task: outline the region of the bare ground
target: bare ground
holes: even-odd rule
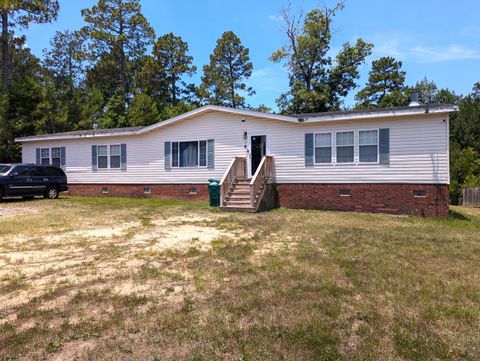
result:
[[[450,359],[475,360],[480,352],[480,210],[457,208],[448,220],[327,212],[280,210],[256,215],[220,213],[201,204],[154,200],[72,198],[55,201],[10,202],[0,205],[0,359],[157,360],[323,360],[344,359],[359,360]]]

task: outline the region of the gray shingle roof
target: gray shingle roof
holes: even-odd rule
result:
[[[291,115],[294,117],[301,118],[305,118],[326,117],[340,115],[365,115],[383,113],[399,111],[410,111],[415,112],[422,109],[428,110],[427,109],[431,110],[448,107],[452,105],[446,104],[439,103],[437,104],[422,105],[414,106],[403,106],[382,108],[360,109],[356,110],[340,111],[323,112],[313,113],[304,113]]]
[[[114,128],[104,129],[95,129],[81,130],[66,132],[55,133],[45,134],[51,136],[51,135],[60,136],[78,136],[99,135],[103,135],[121,133],[129,133],[134,132],[140,130],[144,128],[144,126],[139,126],[135,127]],[[24,137],[24,139],[29,139],[29,138],[33,139],[37,138],[42,135],[38,135],[36,136]]]

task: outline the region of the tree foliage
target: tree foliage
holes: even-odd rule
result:
[[[68,83],[72,87],[80,82],[82,78],[85,64],[85,55],[84,42],[79,33],[78,32],[66,30],[65,32],[57,31],[50,42],[50,48],[44,50],[44,64],[47,69],[52,72],[54,76],[58,79]]]
[[[392,57],[383,57],[372,62],[372,68],[369,73],[368,84],[356,94],[355,98],[357,102],[357,107],[364,108],[383,106],[382,101],[388,94],[400,92],[404,90],[404,85],[406,74],[406,72],[401,70],[402,62],[396,60]],[[391,99],[388,105],[393,106]]]
[[[157,100],[161,106],[175,106],[181,101],[190,99],[195,92],[195,86],[186,82],[184,77],[190,77],[195,73],[196,68],[193,64],[193,57],[188,54],[188,43],[184,41],[180,36],[175,36],[172,32],[159,37],[155,43],[152,51],[152,55],[147,57],[144,65],[138,76],[138,86]]]
[[[118,90],[126,99],[130,93],[132,78],[130,62],[134,61],[140,57],[145,53],[147,46],[151,44],[155,36],[154,30],[141,12],[141,6],[139,0],[99,0],[97,4],[90,9],[83,9],[81,13],[87,25],[80,30],[87,41],[88,47],[88,54],[92,60],[104,57],[108,54],[114,54],[112,63],[116,65],[119,86]]]
[[[30,23],[47,23],[56,19],[58,13],[59,5],[58,0],[0,0],[0,10],[2,25],[2,87],[4,90],[8,88],[10,71],[10,54],[9,52],[10,46],[9,42],[10,38],[10,31],[12,27],[27,28]]]
[[[289,7],[283,11],[283,19],[286,26],[287,44],[273,53],[270,59],[274,62],[280,62],[285,61],[285,65],[289,72],[289,78],[290,90],[277,100],[280,110],[285,113],[298,113],[319,112],[339,109],[342,103],[342,99],[356,86],[355,82],[359,77],[358,67],[365,62],[365,58],[370,55],[373,45],[358,39],[355,44],[345,43],[333,60],[328,54],[331,48],[332,32],[331,24],[337,12],[344,8],[344,2],[338,2],[334,8],[316,8],[309,12],[304,18],[302,13],[298,16],[291,14]]]
[[[253,65],[249,57],[249,49],[243,46],[241,41],[235,33],[231,31],[226,31],[218,40],[215,48],[213,52],[210,56],[210,63],[204,66],[202,80],[199,91],[200,98],[211,104],[227,106],[234,108],[245,108],[245,99],[242,94],[252,95],[256,92],[244,82],[252,75]]]

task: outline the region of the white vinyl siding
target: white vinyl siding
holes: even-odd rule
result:
[[[35,163],[35,148],[67,146],[68,152],[68,163],[65,170],[70,184],[90,183],[105,184],[111,183],[120,184],[207,184],[209,178],[221,179],[234,156],[247,156],[245,134],[264,134],[268,131],[270,153],[274,158],[277,183],[402,183],[448,184],[448,115],[432,114],[346,121],[315,123],[294,123],[220,113],[213,111],[161,127],[149,133],[134,136],[94,137],[68,140],[26,142],[22,144],[23,162]],[[355,143],[359,144],[359,132],[381,128],[390,128],[390,164],[364,163],[358,161],[359,155],[355,154],[356,163],[348,164],[316,165],[305,168],[305,151],[304,146],[306,133],[332,133],[332,142],[336,141],[334,133],[355,131]],[[165,169],[164,144],[173,140],[172,149],[173,156],[173,143],[181,141],[191,141],[197,139],[215,139],[215,168],[211,169],[206,167]],[[128,169],[122,172],[115,170],[105,169],[93,173],[91,163],[91,146],[98,144],[124,144],[128,146]],[[336,148],[332,143],[332,162],[335,158]]]

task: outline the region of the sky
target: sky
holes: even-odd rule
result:
[[[448,88],[459,94],[467,94],[472,88],[474,83],[480,81],[480,0],[347,0],[345,8],[336,16],[333,26],[332,55],[347,41],[354,43],[358,37],[374,44],[373,53],[359,70],[361,75],[357,86],[345,100],[345,106],[354,106],[354,94],[367,82],[371,61],[383,56],[392,56],[403,62],[403,68],[407,73],[406,83],[411,86],[425,77],[436,82],[440,88]],[[190,51],[199,70],[193,80],[198,83],[203,65],[207,63],[217,40],[224,31],[232,30],[239,36],[244,46],[250,48],[250,57],[255,71],[247,82],[257,93],[247,99],[247,103],[253,106],[264,104],[276,110],[275,99],[288,89],[288,73],[281,64],[275,64],[267,60],[273,51],[285,44],[286,38],[282,31],[281,10],[288,4],[288,0],[141,0],[142,11],[156,32],[157,36],[170,32],[180,36],[189,43]],[[60,0],[60,11],[57,21],[50,24],[35,24],[20,32],[27,36],[27,44],[35,55],[42,58],[42,49],[47,48],[56,30],[77,30],[84,24],[79,10],[93,6],[96,0]],[[334,5],[332,0],[291,0],[292,11],[302,9],[306,12],[317,6]]]

